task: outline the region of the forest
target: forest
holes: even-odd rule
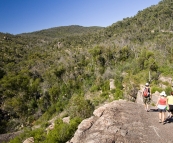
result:
[[[0,33],[0,119],[0,134],[3,134],[22,130],[24,132],[9,142],[16,143],[23,141],[27,137],[33,136],[36,143],[41,142],[46,143],[51,142],[63,143],[69,140],[73,135],[78,125],[82,120],[91,116],[95,108],[102,104],[113,100],[124,99],[131,100],[130,96],[136,97],[135,91],[139,89],[139,85],[148,82],[152,85],[152,93],[163,90],[159,86],[160,81],[158,79],[161,74],[173,78],[173,0],[162,0],[157,4],[138,12],[134,17],[128,17],[107,27],[85,27],[77,25],[58,27],[43,30],[30,33],[25,33],[14,35],[7,33]],[[51,134],[46,134],[45,129],[49,124],[48,121],[54,117],[59,115],[64,112],[63,117],[70,117],[70,124],[63,123],[61,115],[55,122],[55,128]],[[109,80],[113,78],[116,89],[110,91]],[[167,85],[166,92],[169,93],[172,85],[165,83],[161,83]],[[39,128],[33,130],[32,127],[39,125]],[[151,78],[147,77],[150,72]]]

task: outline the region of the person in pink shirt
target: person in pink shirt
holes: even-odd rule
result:
[[[159,123],[161,123],[165,124],[165,115],[167,103],[166,95],[165,91],[162,91],[160,94],[160,96],[157,101],[156,106],[158,108],[159,114]]]

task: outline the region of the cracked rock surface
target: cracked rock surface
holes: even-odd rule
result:
[[[155,107],[150,106],[151,112],[146,112],[143,105],[123,100],[118,101],[114,101],[96,109],[93,113],[93,116],[89,118],[82,121],[74,135],[74,137],[66,143],[173,143],[173,119],[169,119],[167,123],[164,125],[158,122],[158,113]]]

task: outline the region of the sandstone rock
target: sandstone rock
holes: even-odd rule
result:
[[[169,82],[167,83],[172,84],[172,78],[170,77],[161,76],[160,75],[159,80],[163,82]]]
[[[97,109],[92,113],[96,116],[99,117],[103,114],[104,110],[105,112],[105,107],[101,107]]]
[[[94,116],[91,117],[82,121],[74,135],[72,139],[66,143],[143,143],[141,142],[150,143],[163,143],[171,141],[173,142],[173,140],[170,134],[170,132],[172,129],[173,125],[168,125],[166,126],[158,123],[158,113],[154,110],[151,110],[151,112],[146,112],[144,109],[143,105],[123,100],[119,101],[114,101],[96,109],[94,112]],[[154,107],[150,107],[152,108],[154,109]]]
[[[46,129],[48,135],[49,131],[54,129],[55,124],[53,123],[46,128]]]
[[[68,123],[68,125],[70,121],[70,117],[65,117],[62,119],[64,123]]]
[[[156,92],[152,94],[152,101],[155,105],[157,102],[158,98],[160,94],[157,90]]]
[[[115,89],[114,80],[115,79],[110,79],[110,90],[111,90]]]
[[[139,90],[137,94],[136,103],[141,104],[143,104],[143,91],[141,90]]]
[[[34,143],[34,138],[32,137],[28,138],[22,143]]]
[[[0,143],[5,142],[7,142],[14,138],[24,132],[23,131],[22,129],[21,131],[19,131],[11,133],[4,134],[0,134]]]

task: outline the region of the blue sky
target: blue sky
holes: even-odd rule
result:
[[[17,34],[37,31],[54,27],[74,25],[87,26],[85,27],[92,26],[99,26],[106,27],[111,25],[127,17],[132,17],[136,15],[138,11],[142,10],[153,5],[157,4],[162,0],[0,0],[0,32],[13,34]]]

